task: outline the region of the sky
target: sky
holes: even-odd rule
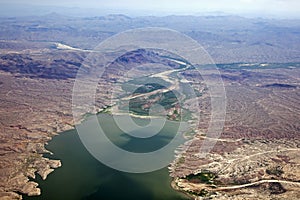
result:
[[[87,9],[89,8],[98,9],[119,10],[123,10],[135,12],[140,11],[140,13],[145,12],[145,15],[150,14],[158,14],[156,13],[165,14],[198,14],[206,12],[222,12],[232,14],[250,14],[254,15],[269,16],[295,17],[299,18],[300,14],[300,0],[26,0],[28,1],[20,0],[1,0],[1,3],[9,3],[17,6],[21,4],[27,4],[41,6],[52,6],[75,7]]]

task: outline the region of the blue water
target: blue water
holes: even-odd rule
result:
[[[81,200],[79,199],[93,200],[183,200],[188,199],[188,197],[181,193],[172,189],[170,185],[171,179],[166,167],[154,172],[139,174],[133,174],[118,171],[108,167],[103,164],[90,155],[81,142],[76,130],[70,130],[62,133],[52,139],[46,147],[49,150],[55,154],[44,156],[54,159],[60,159],[63,165],[50,174],[44,182],[38,175],[36,179],[42,191],[42,196],[30,197],[25,196],[24,199],[57,200]],[[176,130],[176,124],[173,122],[168,122],[163,130],[156,136],[148,139],[144,142],[139,141],[142,139],[137,139],[126,136],[118,128],[109,115],[103,114],[99,116],[100,121],[107,127],[106,133],[114,142],[125,149],[138,152],[143,152],[160,148],[169,142]],[[141,125],[144,119],[137,119],[140,120]]]

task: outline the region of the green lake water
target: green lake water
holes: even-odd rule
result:
[[[57,169],[49,175],[45,181],[41,179],[38,174],[35,180],[39,183],[43,195],[35,197],[24,197],[24,199],[55,200],[81,200],[79,199],[93,200],[180,200],[188,199],[188,197],[181,193],[172,189],[170,185],[171,179],[167,167],[161,169],[153,172],[138,174],[121,172],[108,167],[97,160],[86,150],[79,137],[76,130],[71,130],[62,133],[52,139],[46,147],[53,155],[46,154],[45,157],[62,160],[62,167]],[[151,151],[158,149],[167,144],[173,137],[178,127],[176,122],[167,122],[158,135],[145,139],[131,137],[121,131],[114,122],[113,118],[110,115],[102,114],[98,116],[99,122],[105,131],[110,140],[120,147],[129,151],[138,152],[144,152]],[[145,119],[135,119],[136,123],[143,125],[149,122]]]

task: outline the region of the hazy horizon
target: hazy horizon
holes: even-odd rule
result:
[[[2,16],[38,15],[45,14],[56,11],[61,14],[85,16],[84,15],[118,14],[137,15],[141,16],[150,15],[157,15],[161,16],[166,15],[201,15],[209,13],[216,14],[238,15],[242,16],[255,17],[280,18],[300,18],[300,1],[294,0],[217,0],[205,1],[187,0],[183,1],[179,0],[154,0],[150,1],[142,0],[138,1],[132,0],[116,0],[112,1],[96,0],[88,0],[84,1],[76,0],[51,0],[40,1],[36,0],[30,0],[26,2],[19,0],[2,0],[0,10]]]

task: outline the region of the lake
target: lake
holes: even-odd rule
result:
[[[41,179],[37,174],[35,181],[37,181],[42,191],[42,196],[30,197],[24,196],[24,199],[61,200],[78,200],[82,199],[91,200],[117,200],[121,199],[130,200],[184,200],[189,198],[185,195],[175,190],[170,186],[171,180],[167,167],[152,172],[135,174],[117,171],[103,164],[96,159],[86,150],[79,137],[76,130],[70,130],[60,134],[52,139],[46,147],[53,155],[46,154],[43,156],[54,159],[60,159],[62,163],[62,167],[57,169],[49,175],[45,181]],[[100,124],[108,138],[116,145],[129,151],[136,152],[146,152],[155,150],[160,148],[167,144],[171,140],[178,129],[178,122],[166,122],[163,129],[155,136],[148,138],[136,138],[128,135],[123,132],[118,127],[111,116],[107,114],[101,114],[97,116]],[[148,119],[133,119],[137,124],[142,125],[149,123]],[[96,127],[89,127],[89,130],[94,130]],[[88,118],[83,124],[88,124]],[[118,117],[122,120],[122,116]]]

